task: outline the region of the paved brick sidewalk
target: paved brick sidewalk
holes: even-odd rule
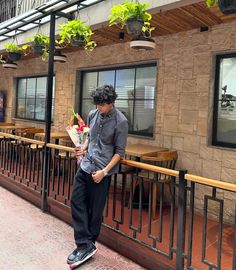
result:
[[[66,257],[74,248],[73,235],[73,231],[72,227],[52,216],[44,213],[38,208],[10,192],[0,186],[0,270],[70,270],[66,263]],[[76,269],[87,270],[140,270],[145,269],[104,246],[98,243],[98,251],[93,259]]]

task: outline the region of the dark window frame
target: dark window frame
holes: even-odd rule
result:
[[[46,121],[46,119],[42,120],[38,119],[35,118],[35,107],[34,110],[34,118],[21,117],[17,115],[18,111],[18,102],[19,98],[18,97],[18,93],[19,81],[23,79],[29,79],[36,78],[34,79],[42,78],[46,78],[46,81],[48,76],[46,74],[44,75],[34,75],[18,77],[16,79],[16,94],[15,111],[15,118],[18,119],[32,121],[36,122],[45,123]],[[46,116],[46,108],[47,96],[47,92],[45,94],[45,118]],[[35,94],[35,98],[34,103],[36,106],[36,91]],[[55,103],[55,98],[56,97],[52,98],[52,105],[54,101]],[[37,80],[36,82],[36,89],[37,87]],[[24,98],[26,101],[26,94]],[[53,123],[53,120],[50,122]],[[55,79],[55,75],[54,73],[54,77]],[[45,90],[47,91],[47,89]]]
[[[78,108],[79,114],[82,114],[82,108],[83,104],[82,104],[84,99],[83,96],[83,79],[84,73],[89,72],[99,72],[113,70],[118,71],[116,70],[121,70],[135,68],[152,67],[156,67],[157,71],[156,75],[157,74],[158,74],[158,64],[156,60],[151,61],[138,63],[133,63],[116,66],[114,65],[106,67],[98,67],[78,70],[77,77],[77,81],[79,84],[79,89],[80,89],[77,97],[78,97],[79,101],[79,107],[76,106],[78,106],[76,103],[75,106],[76,110]],[[155,135],[155,131],[156,125],[155,119],[157,98],[157,76],[156,76],[156,80],[154,100],[154,115],[153,122],[154,120],[153,130],[152,134],[143,132],[141,133],[138,131],[129,131],[129,135],[133,135],[138,137],[143,138],[153,139]],[[135,95],[134,97],[134,104],[135,102],[136,101],[143,100],[145,99],[135,99]],[[136,70],[135,73],[134,84],[136,84]],[[97,83],[98,85],[99,76],[97,78]],[[133,110],[135,110],[135,106],[133,106]],[[116,72],[115,74],[115,79],[116,77]]]
[[[212,145],[216,146],[220,146],[230,148],[236,148],[236,143],[232,143],[221,141],[220,142],[217,138],[218,122],[218,103],[220,99],[218,98],[220,89],[219,90],[220,72],[220,64],[222,59],[232,58],[236,58],[236,53],[228,53],[226,54],[222,54],[216,55],[215,62],[215,75],[214,94],[214,101],[213,112],[212,139]]]

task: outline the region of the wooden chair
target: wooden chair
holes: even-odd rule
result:
[[[44,130],[40,128],[30,127],[29,128],[25,128],[17,132],[17,134],[23,137],[29,138],[31,139],[35,139],[35,134],[37,133],[44,132]],[[24,144],[28,144],[31,149],[43,148],[42,147],[41,145],[40,145],[28,143],[24,143]]]
[[[30,128],[26,128],[21,131],[22,136],[29,138],[35,139],[34,138],[36,133],[44,132],[44,130],[40,128],[37,128],[34,127]]]
[[[178,156],[177,151],[173,150],[169,150],[169,151],[158,152],[158,153],[142,156],[141,161],[149,164],[170,169],[175,169],[176,162]],[[172,195],[171,184],[171,176],[159,173],[147,172],[149,171],[143,172],[141,171],[139,175],[140,176],[147,179],[152,179],[157,181],[157,182],[166,184],[168,187],[171,195]],[[157,196],[157,183],[153,182],[152,197],[152,218],[155,218],[156,214]]]

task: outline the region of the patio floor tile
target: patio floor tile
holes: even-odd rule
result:
[[[0,248],[0,270],[62,270],[69,269],[66,260],[67,255],[75,248],[73,238],[73,231],[72,227],[54,217],[43,212],[38,208],[5,189],[0,187]],[[78,269],[85,270],[137,270],[145,269],[130,260],[111,250],[102,244],[97,243],[98,251],[94,257],[86,263],[80,266]]]

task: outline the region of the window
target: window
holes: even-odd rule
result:
[[[47,82],[47,77],[43,76],[39,76],[41,77],[37,77],[19,78],[17,80],[17,86],[16,109],[16,116],[17,118],[34,120],[39,121],[45,121],[46,96]],[[53,85],[53,89],[52,112],[52,118],[53,120],[54,104],[54,91],[55,79],[54,77]]]
[[[216,58],[216,69],[215,88],[214,105],[213,128],[213,145],[219,145],[229,147],[236,147],[236,79],[236,54],[228,54],[226,55],[218,55]]]
[[[115,104],[118,109],[125,115],[129,122],[129,134],[133,134],[152,137],[153,136],[154,124],[156,89],[156,80],[157,72],[155,63],[150,64],[125,67],[101,70],[83,71],[82,74],[82,82],[81,105],[81,113],[84,119],[86,119],[89,111],[95,106],[91,102],[90,93],[97,87],[105,84],[109,84],[113,85],[118,95],[118,97]]]

